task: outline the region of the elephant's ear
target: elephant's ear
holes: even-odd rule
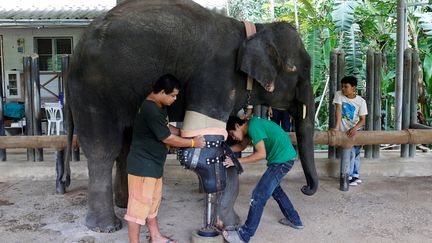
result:
[[[244,41],[239,49],[237,66],[240,70],[246,73],[251,76],[259,83],[269,92],[273,92],[275,80],[277,75],[277,70],[279,55],[276,48],[274,44],[266,34],[267,31],[262,31]]]

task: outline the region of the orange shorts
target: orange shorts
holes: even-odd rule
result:
[[[146,225],[146,218],[153,218],[157,216],[158,210],[161,202],[162,194],[162,178],[157,179],[149,177],[141,177],[128,174],[128,202],[127,211],[124,218],[128,221],[136,223],[142,225]]]

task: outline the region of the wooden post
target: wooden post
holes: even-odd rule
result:
[[[352,147],[350,148],[340,148],[342,149],[341,160],[341,165],[340,184],[340,190],[343,191],[348,191],[349,189],[349,179],[350,163],[350,159],[351,151]]]
[[[25,105],[26,127],[26,134],[29,136],[33,136],[33,85],[31,77],[31,66],[32,60],[30,56],[25,56],[23,59],[23,65],[25,85]],[[30,161],[35,161],[35,150],[32,148],[28,148],[27,151],[27,160]]]
[[[345,75],[345,54],[343,50],[339,50],[339,52],[337,58],[337,84],[336,82],[337,90],[340,91],[341,89],[341,80]],[[342,157],[342,149],[338,147],[336,149],[336,158],[341,159]]]
[[[336,92],[337,84],[337,51],[335,50],[331,50],[330,58],[330,62],[329,93],[329,129],[335,127],[335,107],[333,104],[334,97]],[[328,158],[331,159],[335,159],[336,157],[336,148],[332,146],[328,146]]]
[[[345,54],[343,50],[339,50],[337,61],[337,90],[341,90],[341,80],[345,75]]]
[[[374,67],[375,65],[374,72],[374,99],[373,106],[374,104],[373,113],[373,130],[376,131],[380,131],[381,129],[381,79],[382,61],[382,57],[381,53],[375,51],[374,56]],[[380,156],[380,145],[378,144],[373,146],[373,150],[372,155],[373,158],[379,158]]]
[[[371,131],[373,130],[373,123],[374,91],[374,73],[375,69],[374,60],[374,51],[370,48],[367,53],[366,79],[367,83],[366,97],[367,109],[369,114],[366,117],[366,129],[364,130]],[[372,156],[372,146],[370,145],[365,145],[365,153],[364,157],[367,158],[371,158]]]
[[[413,50],[412,55],[411,77],[411,92],[410,97],[411,95],[410,102],[410,125],[416,124],[417,122],[417,113],[418,93],[418,89],[419,69],[419,65],[420,63],[418,50]],[[409,146],[409,157],[415,157],[416,153],[416,146],[418,145],[412,144],[410,145]]]
[[[33,135],[42,135],[41,114],[41,107],[40,90],[40,86],[39,63],[39,57],[37,54],[33,54],[31,58],[31,77],[33,85]],[[35,161],[43,161],[43,148],[39,148],[35,150]]]
[[[0,136],[5,136],[4,118],[3,111],[3,104],[4,106],[3,99],[3,92],[4,91],[0,90]],[[0,161],[6,161],[6,150],[1,148],[0,149]],[[1,84],[0,87],[2,87]]]
[[[409,118],[410,112],[409,110],[410,106],[410,98],[411,90],[410,90],[412,60],[412,50],[410,49],[406,49],[404,53],[403,78],[402,101],[402,129],[406,129],[409,128],[410,122],[410,116]],[[402,145],[401,146],[401,157],[406,159],[409,155],[409,146],[404,144]]]

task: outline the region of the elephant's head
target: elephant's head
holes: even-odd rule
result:
[[[252,103],[257,104],[264,104],[279,108],[283,108],[288,110],[290,114],[294,118],[300,158],[307,182],[307,186],[302,187],[303,194],[311,195],[316,192],[318,185],[318,177],[316,171],[314,160],[314,149],[313,145],[314,127],[314,102],[310,79],[310,58],[306,51],[296,30],[287,23],[282,22],[265,25],[258,25],[256,34],[244,41],[239,51],[238,60],[238,68],[242,71],[253,77],[260,85],[255,84],[251,96]]]

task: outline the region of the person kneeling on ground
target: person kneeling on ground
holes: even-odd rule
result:
[[[234,152],[242,151],[251,141],[255,148],[255,151],[247,157],[239,158],[239,162],[243,164],[251,163],[265,159],[267,160],[267,169],[261,178],[253,191],[250,202],[250,206],[246,222],[240,227],[238,231],[223,231],[223,237],[229,242],[248,242],[255,233],[258,227],[267,200],[272,196],[278,204],[284,216],[279,222],[282,224],[290,226],[296,229],[300,229],[304,228],[298,213],[295,209],[288,197],[281,187],[280,183],[285,175],[290,171],[297,155],[294,149],[290,139],[282,128],[273,122],[263,119],[253,117],[248,121],[233,116],[229,118],[226,126],[229,136],[240,143],[236,144],[231,147]],[[228,157],[223,164],[227,167],[233,166],[233,161]]]

